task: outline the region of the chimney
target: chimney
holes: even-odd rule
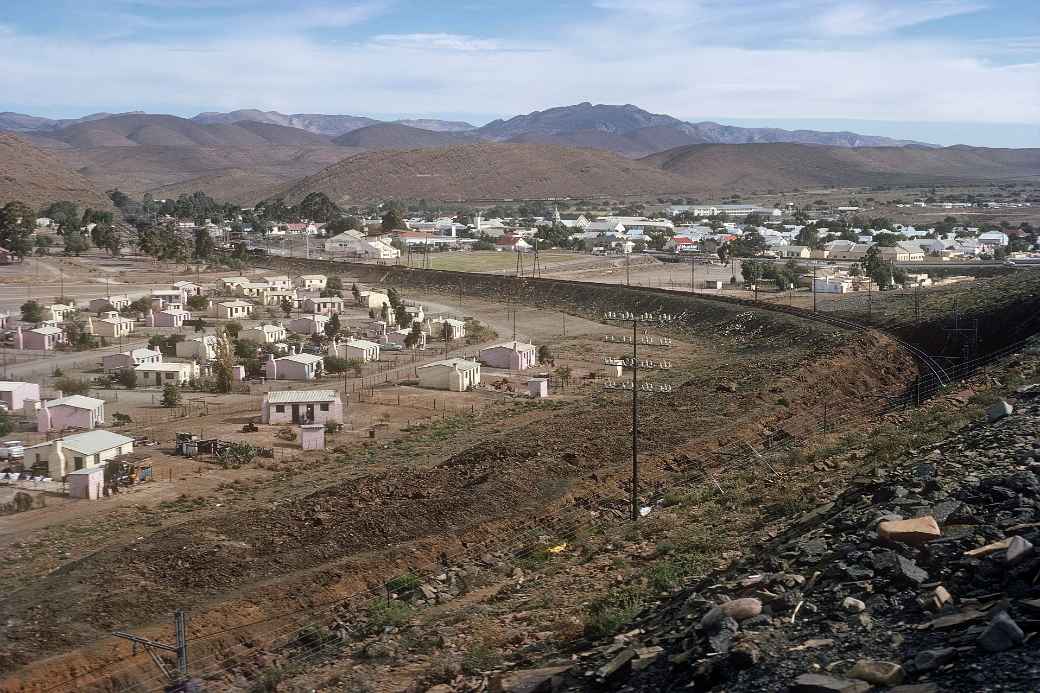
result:
[[[149,310],[148,326],[153,328],[157,325],[155,323],[156,321],[155,314],[154,310]]]
[[[21,326],[18,326],[16,331],[15,340],[15,348],[19,350],[24,350],[24,339]]]
[[[51,427],[51,416],[45,402],[37,412],[37,433],[47,433]]]

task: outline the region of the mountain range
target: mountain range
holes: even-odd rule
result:
[[[93,184],[94,190],[120,189],[135,196],[146,192],[161,197],[202,190],[219,199],[248,204],[277,193],[296,194],[302,185],[321,187],[340,201],[416,196],[434,199],[638,194],[645,191],[703,193],[779,190],[818,185],[862,185],[987,180],[1040,175],[1036,151],[935,146],[856,134],[735,127],[706,122],[691,123],[631,106],[582,103],[494,121],[480,127],[457,121],[409,120],[390,122],[345,115],[293,114],[254,110],[203,113],[191,118],[140,113],[96,114],[77,119],[55,120],[9,113],[0,114],[0,130],[17,130],[22,160],[35,150],[49,165],[61,164],[70,189],[77,189],[66,173]]]

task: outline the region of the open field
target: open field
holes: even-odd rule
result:
[[[462,253],[434,253],[430,255],[430,269],[470,272],[488,272],[513,271],[516,266],[516,254],[512,252],[474,251]],[[544,269],[560,264],[583,259],[589,257],[580,253],[547,251],[539,253],[539,262]],[[528,272],[533,261],[533,255],[525,255],[523,259]]]

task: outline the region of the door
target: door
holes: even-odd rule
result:
[[[308,423],[313,423],[315,419],[315,404],[306,404],[306,417]]]
[[[291,417],[292,423],[300,424],[300,408],[298,404],[291,404]]]

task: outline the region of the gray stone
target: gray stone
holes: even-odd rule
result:
[[[989,652],[1000,652],[1011,648],[1024,642],[1024,633],[1009,615],[1004,610],[997,614],[986,628],[979,636],[977,642],[980,647]]]
[[[874,566],[878,571],[890,573],[897,580],[915,585],[920,585],[928,580],[928,573],[916,565],[915,561],[906,558],[892,551],[887,551],[874,555]]]
[[[993,423],[1013,413],[1014,409],[1009,403],[1002,399],[996,402],[986,409],[986,417],[988,423]]]
[[[842,605],[845,610],[850,613],[858,613],[862,612],[866,609],[866,605],[860,600],[850,597],[846,597],[843,601]]]
[[[1015,564],[1028,556],[1034,551],[1034,546],[1027,540],[1020,536],[1015,536],[1010,538],[1006,554],[1006,561],[1010,564]]]
[[[848,673],[849,677],[862,680],[875,685],[888,687],[901,684],[905,677],[905,672],[902,666],[893,662],[869,660],[859,660]]]
[[[940,648],[927,650],[918,653],[913,660],[914,666],[919,672],[926,672],[934,670],[950,662],[956,657],[957,653],[954,648]]]
[[[553,679],[562,675],[574,667],[568,665],[510,672],[491,677],[488,690],[492,693],[541,693],[551,690],[553,686]],[[448,690],[455,690],[449,686]]]
[[[636,656],[636,652],[631,648],[625,648],[618,653],[611,661],[599,668],[596,672],[597,676],[602,679],[609,679],[616,675],[624,669],[628,668],[632,659]]]
[[[720,653],[726,653],[732,648],[736,634],[739,630],[739,626],[735,620],[725,616],[718,624],[714,633],[709,636],[708,641],[714,651]]]
[[[792,693],[864,693],[870,689],[870,685],[864,681],[844,679],[820,674],[803,674],[796,679],[789,689]]]

